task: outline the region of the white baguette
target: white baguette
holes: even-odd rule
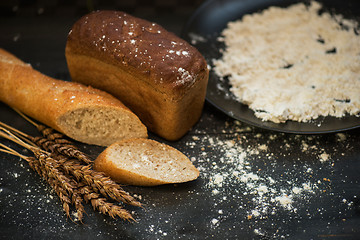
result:
[[[103,172],[112,178],[113,180],[123,184],[143,186],[154,186],[163,184],[180,183],[194,180],[199,176],[199,172],[189,159],[182,153],[174,148],[162,143],[148,139],[128,139],[117,142],[111,145],[102,152],[97,158],[94,163],[94,169]]]
[[[3,49],[0,49],[0,100],[10,106],[19,110],[29,116],[80,142],[104,146],[108,146],[112,143],[123,139],[136,137],[143,138],[147,138],[147,129],[141,122],[137,116],[133,113],[118,100],[109,94],[99,90],[76,83],[53,79],[42,74]]]

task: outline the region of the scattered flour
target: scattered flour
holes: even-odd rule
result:
[[[212,224],[215,225],[219,222],[219,220],[214,218],[214,219],[211,220]]]
[[[303,3],[295,4],[287,8],[271,7],[262,12],[244,16],[241,20],[229,23],[219,40],[225,42],[226,48],[221,59],[214,60],[214,72],[221,77],[229,76],[229,81],[232,86],[231,90],[238,99],[255,111],[255,115],[265,121],[282,122],[289,120],[307,122],[322,116],[329,116],[342,117],[346,114],[359,115],[360,111],[360,37],[358,33],[358,23],[345,19],[339,15],[331,15],[326,12],[317,14],[322,7],[319,3],[313,1],[308,7]]]
[[[223,183],[224,176],[220,174],[217,174],[213,177],[212,182],[213,184],[220,187],[222,186],[222,181]]]
[[[326,153],[322,153],[322,155],[321,153],[319,157],[321,162],[325,162],[329,160],[329,155]]]
[[[206,38],[203,37],[203,36],[193,33],[189,33],[189,36],[191,40],[191,44],[195,45],[196,44],[199,42],[205,42],[207,41]]]
[[[200,137],[192,137],[191,141],[187,142],[189,149],[201,146],[203,151],[197,159],[202,178],[209,179],[206,187],[219,202],[215,203],[215,209],[223,201],[229,201],[228,188],[236,193],[230,197],[238,201],[238,208],[246,210],[247,214],[242,217],[247,220],[256,220],[267,219],[283,212],[287,212],[296,215],[299,209],[306,208],[308,202],[317,194],[322,194],[331,182],[328,178],[321,178],[317,179],[313,176],[318,170],[308,166],[304,160],[299,159],[298,165],[284,167],[284,173],[278,176],[272,169],[278,169],[280,163],[278,158],[282,155],[272,153],[272,142],[277,140],[278,135],[269,135],[265,145],[256,143],[257,139],[264,139],[264,135],[260,134],[250,140],[244,135],[239,133],[234,135],[230,134],[228,140],[207,134]],[[319,164],[325,164],[331,166],[332,159],[330,154],[321,145],[314,137],[310,136],[303,138],[295,136],[293,140],[300,143],[295,146],[287,144],[288,140],[284,140],[284,156],[290,154],[296,147],[300,148],[296,151],[302,152],[302,156],[312,156],[312,159]],[[210,220],[212,227],[218,227],[226,217],[222,209],[217,209],[214,216]],[[211,152],[218,151],[218,159],[215,159],[207,153],[207,148],[211,148]],[[258,166],[257,162],[265,162],[266,166]],[[257,229],[259,235],[265,234],[261,230]],[[345,139],[347,137],[341,135],[337,138]]]

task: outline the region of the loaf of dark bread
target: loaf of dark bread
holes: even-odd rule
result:
[[[208,71],[207,64],[203,56],[193,47],[185,41],[156,24],[118,11],[97,11],[84,16],[74,24],[69,34],[66,47],[66,57],[72,80],[104,90],[118,98],[136,114],[148,128],[151,131],[169,140],[176,140],[183,136],[199,119],[204,103],[208,78]]]

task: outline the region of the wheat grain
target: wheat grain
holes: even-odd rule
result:
[[[28,138],[42,148],[41,144],[45,144],[50,150],[69,157],[78,159],[88,164],[92,164],[93,162],[87,155],[82,152],[75,146],[73,142],[69,140],[62,134],[49,127],[35,122],[18,110],[14,109],[17,113],[30,123],[36,127],[38,131],[42,134],[45,139],[38,137],[35,138],[29,135],[25,134],[27,138]],[[45,140],[47,138],[48,142]]]
[[[94,210],[98,210],[103,214],[108,215],[113,218],[117,216],[125,220],[131,221],[135,221],[131,214],[120,206],[114,204],[107,201],[106,198],[101,198],[99,194],[95,192],[94,191],[90,186],[84,185],[80,190],[83,195],[86,202],[90,202],[94,209]]]
[[[51,187],[52,187],[62,203],[63,209],[68,217],[71,219],[70,214],[70,208],[69,206],[71,203],[68,192],[66,190],[63,186],[65,186],[63,184],[56,179],[52,178],[49,174],[48,169],[43,166],[38,159],[37,159],[33,157],[28,157],[20,154],[14,150],[0,143],[0,147],[3,147],[0,151],[4,152],[21,157],[23,159],[28,162],[30,167],[41,176],[44,180],[48,182]]]
[[[93,162],[90,158],[74,146],[72,145],[67,144],[57,143],[55,141],[42,137],[35,137],[30,139],[37,145],[41,147],[47,151],[50,151],[51,153],[55,153],[63,155],[68,157],[77,159],[87,164],[92,164]],[[68,142],[65,138],[63,142]]]
[[[78,162],[76,160],[64,158],[58,155],[59,156],[54,156],[60,164],[66,173],[71,174],[79,181],[81,180],[85,182],[88,186],[92,186],[97,188],[105,197],[109,197],[117,201],[120,201],[134,206],[141,207],[141,203],[136,200],[128,193],[122,189],[119,185],[104,174],[105,173],[95,171],[88,165],[82,165]]]
[[[23,141],[24,139],[31,139],[31,137],[23,133],[4,124],[1,124],[0,131],[0,136],[12,141],[24,147],[32,152],[35,157],[29,157],[22,155],[0,143],[0,151],[6,152],[15,155],[19,156],[28,162],[31,168],[39,174],[42,178],[48,182],[60,199],[64,210],[67,216],[71,219],[70,214],[70,206],[74,205],[77,211],[78,219],[82,222],[84,210],[82,203],[83,200],[90,203],[93,207],[102,213],[113,218],[118,217],[130,221],[134,221],[134,219],[128,211],[120,206],[107,201],[107,197],[111,198],[117,201],[129,204],[135,206],[142,207],[141,203],[134,199],[130,194],[125,191],[116,183],[102,173],[92,170],[90,165],[82,165],[78,159],[69,159],[68,157],[58,153],[50,153],[31,144]],[[45,149],[50,149],[53,145],[49,141],[42,138],[42,142],[41,147]],[[100,197],[100,193],[106,198]]]

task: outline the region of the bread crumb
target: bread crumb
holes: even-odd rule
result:
[[[302,189],[298,187],[293,187],[292,192],[295,194],[300,194],[302,191]]]
[[[345,141],[347,137],[346,136],[344,133],[337,133],[336,136],[337,136],[339,141]]]
[[[329,154],[325,153],[321,153],[323,154],[320,154],[319,159],[320,157],[320,162],[324,162],[328,161],[330,157]]]
[[[224,176],[220,174],[216,174],[213,178],[213,184],[217,185],[217,186],[221,187],[224,179]]]
[[[285,208],[290,209],[292,208],[292,204],[291,206],[292,202],[293,204],[292,195],[281,195],[283,196],[279,196],[275,197],[275,201],[278,201],[282,207],[283,206]]]
[[[215,225],[219,222],[219,220],[214,218],[214,219],[211,220],[211,222],[214,226]]]

